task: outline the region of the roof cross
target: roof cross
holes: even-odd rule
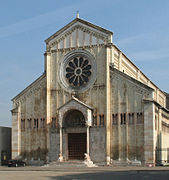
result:
[[[77,11],[76,18],[79,18],[79,11]]]

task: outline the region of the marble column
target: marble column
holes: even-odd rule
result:
[[[63,133],[62,126],[60,126],[60,148],[59,161],[62,162],[63,160]]]
[[[90,148],[89,150],[90,146],[90,139],[89,141],[90,137],[90,133],[89,130],[90,126],[87,126],[87,153],[90,157]]]

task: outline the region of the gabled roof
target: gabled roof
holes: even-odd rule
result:
[[[111,73],[115,72],[115,73],[120,75],[126,78],[126,79],[131,81],[138,85],[139,85],[151,91],[154,91],[154,89],[149,86],[145,84],[130,76],[122,72],[115,68],[111,69],[110,68],[110,72],[113,72]]]
[[[70,103],[72,101],[78,102],[77,103],[82,105],[91,110],[92,110],[94,109],[90,106],[86,104],[74,97],[71,98],[73,99],[71,99],[63,105],[58,108],[58,110],[59,110]]]
[[[24,94],[25,93],[31,88],[35,85],[36,85],[36,83],[40,82],[42,79],[46,77],[46,73],[43,73],[42,75],[33,82],[23,90],[17,95],[13,98],[10,100],[13,101],[15,100]]]
[[[62,28],[51,36],[44,41],[47,43],[51,40],[57,36],[61,33],[65,31],[65,30],[73,25],[77,22],[79,22],[85,25],[90,26],[90,27],[95,29],[104,33],[113,35],[113,32],[112,32],[101,27],[93,24],[87,21],[83,20],[79,18],[75,18],[75,19]]]

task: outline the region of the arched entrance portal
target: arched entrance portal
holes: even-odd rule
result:
[[[69,110],[65,115],[63,123],[63,127],[65,128],[67,133],[68,147],[68,158],[69,160],[73,160],[77,159],[80,160],[84,159],[84,153],[86,153],[86,135],[85,118],[81,111],[75,110]]]

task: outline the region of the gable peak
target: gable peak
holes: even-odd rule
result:
[[[76,18],[47,39],[45,41],[52,50],[56,49],[60,49],[78,47],[92,45],[103,44],[112,43],[112,40],[113,32],[110,31],[86,21],[79,18],[79,12],[77,12]]]

